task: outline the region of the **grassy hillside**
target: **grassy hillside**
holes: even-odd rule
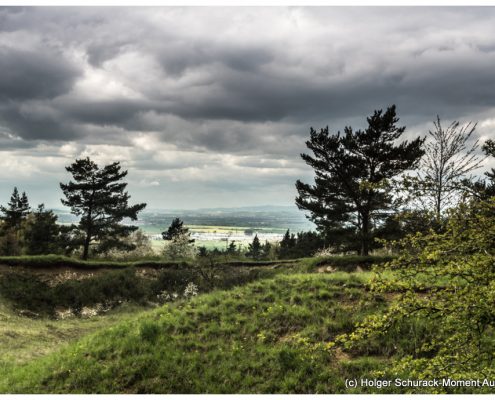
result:
[[[0,368],[4,373],[25,364],[30,361],[45,355],[56,350],[62,346],[72,342],[87,334],[106,327],[114,325],[126,318],[129,318],[144,308],[133,305],[126,305],[101,316],[84,319],[52,320],[48,319],[33,319],[18,315],[9,304],[0,298],[0,347],[2,351],[0,357]]]
[[[379,344],[370,343],[366,349],[349,354],[332,350],[332,341],[338,334],[349,331],[367,314],[385,307],[384,299],[372,297],[363,286],[368,274],[335,273],[280,275],[272,279],[256,282],[228,291],[220,291],[199,296],[191,300],[165,306],[86,337],[62,350],[15,369],[0,377],[0,392],[35,393],[290,393],[323,393],[346,392],[343,379],[364,374],[387,362],[385,356],[391,352],[396,343],[385,341]]]

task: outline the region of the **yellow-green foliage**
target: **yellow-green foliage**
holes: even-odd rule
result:
[[[494,350],[495,346],[495,201],[462,205],[451,215],[445,233],[414,234],[402,242],[403,254],[378,271],[391,270],[395,273],[375,279],[371,285],[377,293],[400,292],[397,300],[385,314],[371,316],[353,333],[342,340],[350,347],[360,345],[384,334],[400,323],[420,319],[429,324],[430,335],[422,335],[416,343],[414,352],[406,354],[385,373],[415,379],[435,378],[468,379],[479,379],[495,376]],[[428,390],[448,391],[448,387]],[[411,333],[411,340],[417,339]],[[467,393],[474,390],[466,388]]]

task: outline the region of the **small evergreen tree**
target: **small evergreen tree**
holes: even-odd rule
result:
[[[177,237],[184,235],[189,237],[190,236],[189,229],[183,226],[183,221],[178,218],[175,218],[172,222],[167,231],[162,232],[162,236],[164,240],[172,240]],[[194,242],[194,239],[189,239],[191,244]]]
[[[202,246],[198,247],[198,256],[203,258],[208,256],[208,251],[206,247],[205,246]]]
[[[262,251],[261,244],[257,235],[258,234],[256,234],[253,240],[253,242],[248,245],[248,251],[246,254],[246,256],[254,259],[257,260],[261,257]]]
[[[20,196],[17,187],[14,187],[14,189],[7,207],[1,206],[0,209],[4,215],[3,215],[2,219],[4,223],[4,228],[13,228],[17,232],[20,228],[22,223],[26,218],[30,211],[30,208],[27,196],[24,191]]]
[[[234,255],[238,254],[237,245],[236,247],[235,240],[234,240],[229,243],[229,244],[226,251],[228,255]]]
[[[294,234],[290,234],[290,230],[288,228],[283,238],[280,243],[278,253],[279,258],[283,259],[290,258],[291,250],[295,247],[296,243],[296,239]]]
[[[324,240],[317,232],[299,232],[297,235],[291,234],[288,229],[278,247],[278,257],[281,259],[285,259],[307,257],[313,256],[316,252],[324,247]]]
[[[30,255],[53,254],[58,254],[61,250],[59,240],[60,227],[57,224],[57,217],[51,210],[47,210],[44,208],[44,204],[40,204],[36,210],[29,216],[26,224],[26,228],[24,236],[25,238],[26,253]]]
[[[264,245],[262,247],[262,251],[261,251],[263,259],[264,258],[269,259],[271,255],[272,246],[268,240],[266,240]]]
[[[4,214],[1,218],[2,222],[1,226],[0,247],[0,254],[9,256],[22,254],[23,240],[22,230],[26,219],[30,211],[30,207],[26,193],[19,194],[17,187],[14,187],[14,189],[7,207],[0,206],[0,211]]]

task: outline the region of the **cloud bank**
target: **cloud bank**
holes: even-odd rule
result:
[[[140,8],[10,7],[0,8],[0,187],[6,202],[15,183],[36,201],[59,207],[58,182],[69,179],[63,167],[77,157],[90,156],[102,163],[119,160],[128,168],[131,196],[156,208],[184,208],[293,203],[296,178],[310,179],[311,173],[299,159],[311,125],[316,128],[328,125],[336,132],[348,124],[359,128],[372,111],[396,103],[401,122],[408,127],[408,136],[425,135],[437,113],[445,120],[480,121],[478,132],[480,138],[494,137],[495,85],[495,8],[412,7],[241,8],[187,7]]]

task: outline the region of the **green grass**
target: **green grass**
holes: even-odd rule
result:
[[[54,268],[65,268],[70,267],[80,269],[124,269],[129,267],[148,268],[153,268],[160,269],[165,268],[186,267],[194,262],[183,261],[179,262],[173,261],[153,260],[127,261],[85,260],[57,255],[43,255],[41,256],[0,256],[0,265],[25,267],[34,269],[37,268],[47,269]],[[287,263],[292,261],[257,261],[244,260],[240,261],[222,261],[222,265],[244,266],[248,267],[251,266],[274,265]]]
[[[385,263],[393,260],[395,256],[378,256],[372,255],[368,256],[350,255],[346,255],[342,256],[338,255],[332,256],[314,257],[292,260],[292,262],[296,262],[299,264],[301,271],[310,272],[314,272],[323,267],[330,267],[331,270],[350,272],[355,272],[357,267],[358,267],[365,271],[370,270],[373,265]]]
[[[43,268],[70,267],[84,269],[115,268],[115,269],[124,268],[131,266],[154,266],[161,267],[169,265],[176,265],[179,263],[173,262],[163,262],[151,260],[152,261],[127,262],[99,260],[91,260],[85,261],[75,258],[67,257],[59,255],[42,255],[38,256],[0,256],[0,265],[28,267],[31,268]]]
[[[347,389],[344,380],[372,376],[387,369],[395,359],[418,353],[417,343],[421,343],[438,327],[419,319],[412,319],[391,327],[381,337],[372,338],[347,350],[333,344],[338,335],[352,332],[357,324],[370,314],[382,313],[396,294],[377,295],[370,292],[367,283],[374,274],[370,271],[347,273],[359,266],[366,270],[370,264],[389,261],[391,257],[345,257],[312,258],[282,262],[250,262],[250,266],[278,266],[273,277],[255,281],[229,290],[220,290],[200,295],[190,300],[181,300],[150,311],[122,310],[92,319],[75,319],[63,321],[35,320],[14,316],[8,307],[0,302],[0,346],[9,350],[0,355],[0,366],[4,372],[0,377],[0,393],[337,393],[388,392],[371,388]],[[333,273],[313,273],[323,266],[334,266]],[[228,263],[231,268],[246,266],[244,261]]]
[[[62,350],[14,369],[0,379],[0,392],[31,393],[289,393],[325,393],[346,392],[344,380],[349,373],[369,369],[371,364],[376,367],[383,364],[383,359],[369,354],[355,354],[352,360],[342,360],[329,348],[336,335],[351,331],[354,325],[366,315],[383,307],[383,302],[375,300],[363,287],[369,274],[336,273],[280,275],[272,279],[256,282],[228,291],[221,291],[199,296],[193,300],[165,306],[86,337]],[[369,362],[359,362],[361,356],[367,356]]]
[[[38,319],[32,319],[17,315],[7,303],[0,299],[0,347],[2,351],[0,357],[0,369],[5,373],[21,366],[34,359],[45,355],[58,349],[62,346],[74,341],[87,334],[106,327],[114,325],[123,319],[131,317],[145,308],[132,305],[124,305],[106,314],[91,318],[72,318],[64,320]]]

